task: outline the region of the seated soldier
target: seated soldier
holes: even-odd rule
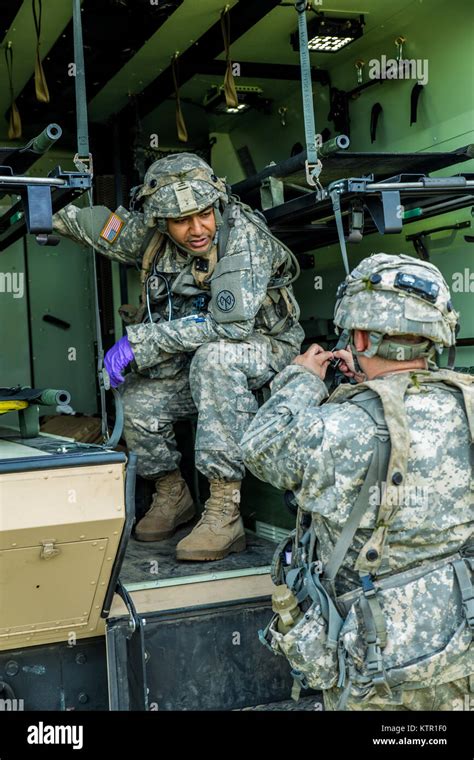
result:
[[[239,509],[241,482],[245,473],[239,442],[258,406],[252,391],[263,386],[298,354],[304,334],[298,322],[299,310],[290,287],[299,268],[289,249],[271,234],[263,218],[228,194],[225,183],[196,155],[181,152],[152,163],[135,198],[143,202],[143,212],[121,208],[114,213],[102,206],[80,209],[71,204],[53,217],[56,232],[88,244],[111,259],[142,267],[142,302],[126,333],[106,355],[105,364],[114,387],[121,384],[125,415],[124,432],[128,447],[138,453],[138,474],[156,482],[152,507],[136,526],[136,538],[141,541],[160,541],[172,535],[179,526],[194,518],[195,505],[179,469],[180,455],[176,448],[173,423],[197,414],[195,461],[197,469],[210,480],[210,495],[199,523],[177,546],[178,560],[216,560],[245,549],[245,533]],[[132,362],[132,370],[124,379],[121,372]]]

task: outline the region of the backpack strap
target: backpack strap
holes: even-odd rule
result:
[[[380,398],[383,409],[383,414],[389,433],[391,443],[389,459],[386,472],[382,474],[382,479],[379,483],[386,483],[386,488],[382,489],[380,503],[376,518],[376,527],[372,534],[360,551],[355,567],[359,573],[374,575],[388,567],[388,548],[386,544],[389,528],[398,511],[401,500],[387,498],[394,488],[402,485],[406,478],[410,438],[404,398],[408,386],[411,380],[409,373],[401,373],[392,376],[385,381],[367,381],[364,385],[375,391]]]
[[[336,577],[368,506],[371,490],[376,485],[385,482],[391,448],[389,430],[384,416],[382,404],[379,396],[374,390],[364,390],[355,397],[351,398],[349,403],[357,405],[370,415],[376,426],[376,436],[374,452],[370,461],[366,476],[354,505],[329,560],[324,569],[324,579],[333,592]]]
[[[349,400],[370,415],[376,427],[376,438],[374,450],[365,479],[350,515],[337,542],[330,559],[325,568],[325,583],[329,584],[335,597],[335,579],[368,506],[371,488],[386,481],[391,451],[390,435],[380,396],[372,389],[365,389]],[[360,604],[367,635],[367,651],[366,664],[372,676],[374,686],[386,691],[387,687],[382,665],[381,649],[386,644],[386,628],[383,614],[377,599],[375,589],[370,574],[361,575],[361,585],[364,594]]]
[[[379,396],[382,404],[384,421],[388,428],[391,442],[390,456],[385,477],[383,471],[379,483],[386,482],[376,520],[376,528],[360,552],[355,568],[361,575],[368,574],[375,575],[380,571],[384,571],[388,562],[388,551],[386,544],[389,528],[399,509],[400,499],[387,499],[388,494],[405,482],[410,439],[405,404],[405,395],[409,386],[416,386],[431,383],[455,393],[457,388],[462,391],[471,439],[470,458],[474,465],[474,378],[447,370],[428,371],[418,370],[391,375],[382,380],[367,381],[354,387],[343,384],[330,396],[328,402],[348,402],[355,403],[357,397],[362,400],[363,388],[370,388]],[[474,480],[471,480],[471,488],[474,488]]]
[[[140,296],[140,307],[134,307],[126,303],[120,307],[119,312],[125,324],[138,324],[142,322],[147,306],[147,281],[154,261],[158,259],[164,249],[164,236],[159,230],[155,230],[148,242],[142,257],[140,276],[141,291]]]
[[[225,254],[230,236],[231,229],[235,224],[236,216],[239,212],[239,209],[236,203],[232,201],[226,205],[222,213],[222,222],[219,226],[219,228],[217,243],[217,261],[220,261]]]
[[[343,622],[344,622],[331,596],[322,585],[318,572],[317,563],[311,563],[309,567],[304,569],[303,574],[304,582],[304,586],[311,599],[321,608],[321,613],[327,624],[327,637],[326,646],[330,649],[336,650],[338,645],[338,638]]]

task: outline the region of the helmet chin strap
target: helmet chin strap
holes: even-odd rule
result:
[[[355,371],[358,374],[365,374],[365,373],[360,364],[358,358],[359,354],[365,355],[364,352],[360,352],[355,348],[354,339],[354,333],[352,330],[351,333],[349,343],[351,348]]]
[[[384,338],[383,333],[373,332],[369,332],[370,347],[363,351],[359,351],[355,348],[352,331],[351,336],[351,347],[353,352],[354,360],[361,355],[370,358],[376,355],[390,361],[410,361],[419,358],[426,358],[431,361],[435,352],[435,348],[431,340],[421,340],[417,343],[412,343],[408,344],[397,341],[394,335],[392,339]]]
[[[361,355],[370,358],[374,356],[379,352],[379,348],[383,338],[383,334],[375,332],[369,332],[370,347],[363,351],[359,351],[355,348],[354,341],[354,333],[352,330],[351,335],[351,347],[353,351],[354,356],[358,356]]]

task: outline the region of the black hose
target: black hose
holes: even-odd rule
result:
[[[3,681],[0,681],[0,693],[4,691],[7,695],[7,699],[16,699],[16,696],[14,691],[12,687],[7,683]]]

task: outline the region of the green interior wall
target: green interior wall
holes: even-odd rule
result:
[[[366,62],[365,79],[368,79],[368,62],[382,56],[395,57],[394,37],[405,35],[404,58],[427,60],[429,79],[419,102],[417,123],[410,127],[410,95],[414,80],[387,80],[368,89],[350,104],[351,130],[351,151],[401,152],[450,150],[474,142],[474,75],[469,62],[472,58],[472,26],[467,22],[472,16],[471,0],[458,0],[447,8],[443,1],[432,0],[428,3],[413,3],[392,15],[384,36],[377,35],[373,44],[370,35],[358,43],[358,52]],[[272,161],[287,159],[295,142],[304,142],[300,86],[296,82],[292,94],[285,99],[274,103],[272,117],[250,112],[237,116],[230,136],[235,149],[247,146],[259,170]],[[335,245],[315,250],[315,271],[305,271],[295,286],[304,319],[315,317],[330,319],[333,311],[335,287],[345,277],[339,247]],[[415,255],[412,244],[404,236],[425,229],[472,219],[470,208],[404,226],[403,234],[382,236],[377,234],[366,237],[361,244],[348,246],[351,266],[373,252],[403,253]],[[438,234],[428,241],[432,261],[441,269],[449,285],[453,285],[453,275],[469,268],[474,271],[474,245],[463,242],[465,231]],[[355,68],[346,55],[342,65],[336,53],[329,68],[332,83],[336,88],[349,90],[356,86]],[[453,292],[454,305],[461,313],[461,338],[474,337],[472,292]],[[314,85],[314,97],[317,132],[329,127],[334,135],[334,125],[326,120],[329,109],[329,87]],[[374,102],[380,102],[384,110],[375,143],[370,142],[370,114]],[[441,176],[463,171],[474,171],[474,160],[437,173]],[[463,363],[474,364],[474,349],[460,347],[459,355]],[[275,116],[280,106],[287,107],[286,127]],[[315,274],[322,276],[322,289],[315,291],[313,284]],[[312,64],[318,63],[317,54],[311,56]],[[235,159],[236,173],[240,170]],[[322,178],[324,182],[324,160]]]
[[[410,93],[415,81],[386,81],[369,89],[350,105],[352,151],[402,152],[448,151],[474,142],[474,78],[472,67],[472,7],[470,0],[460,0],[448,6],[443,2],[425,3],[414,4],[394,14],[386,28],[386,36],[372,44],[368,37],[361,56],[367,62],[384,54],[393,58],[395,53],[394,38],[400,34],[407,38],[403,57],[428,59],[429,80],[419,100],[417,123],[410,127]],[[272,161],[277,162],[289,157],[294,142],[304,142],[300,85],[296,83],[291,96],[274,103],[272,117],[254,113],[242,114],[230,134],[234,148],[248,147],[258,170]],[[427,241],[431,260],[440,269],[452,291],[454,305],[461,315],[460,338],[474,338],[474,245],[465,242],[463,235],[473,230],[439,233]],[[339,246],[332,245],[314,251],[315,269],[304,271],[294,287],[304,320],[314,320],[314,334],[318,334],[318,320],[332,319],[336,287],[345,277]],[[369,235],[358,245],[348,245],[350,265],[354,266],[363,258],[375,252],[415,255],[412,243],[405,240],[405,236],[422,230],[472,219],[471,208],[461,210],[405,226],[402,235]],[[294,520],[282,504],[280,493],[249,475],[244,492],[252,488],[252,511],[258,510],[260,520],[290,528]],[[352,63],[347,61],[340,65],[336,54],[332,65],[328,66],[333,86],[349,91],[356,86],[356,74]],[[334,135],[334,125],[326,120],[329,109],[329,88],[316,85],[314,95],[317,132],[329,127]],[[374,102],[380,102],[384,110],[374,145],[370,141],[370,114]],[[474,366],[474,347],[457,347],[456,366]],[[464,292],[456,292],[453,285],[466,268],[472,275],[472,285]],[[474,160],[440,172],[439,176],[474,171]],[[280,105],[287,107],[286,127],[275,116]],[[322,279],[322,289],[314,290],[314,278],[318,274]],[[240,170],[236,158],[236,173]],[[447,361],[444,353],[441,364]]]
[[[1,345],[0,358],[0,369],[1,385],[10,386],[21,384],[26,385],[30,383],[31,376],[29,366],[29,345],[27,307],[27,299],[24,294],[23,297],[17,297],[12,293],[0,292],[0,341]],[[24,288],[26,289],[24,241],[20,239],[1,254],[1,274],[23,275]],[[2,415],[0,422],[3,424],[7,417]]]
[[[64,238],[57,247],[43,247],[38,245],[33,236],[28,235],[0,253],[1,271],[24,273],[24,293],[22,298],[15,298],[9,293],[0,293],[0,317],[2,349],[0,359],[1,384],[7,386],[32,384],[40,388],[48,387],[65,388],[71,393],[71,406],[80,413],[93,414],[97,411],[95,368],[95,346],[93,269],[90,250]],[[45,177],[58,163],[65,170],[74,170],[71,154],[55,149],[42,156],[27,173]],[[71,325],[66,330],[43,320],[44,315],[51,315]],[[2,415],[1,424],[16,424],[17,414]],[[45,408],[45,412],[54,413],[54,408]],[[79,200],[79,205],[87,202],[84,197]]]
[[[409,127],[411,81],[389,81],[371,88],[351,103],[351,151],[407,151],[450,150],[473,141],[474,92],[472,70],[472,0],[458,0],[448,5],[441,0],[405,3],[400,10],[394,9],[386,23],[354,45],[354,54],[337,54],[323,66],[329,69],[334,87],[350,89],[357,85],[353,61],[360,57],[367,61],[395,55],[394,37],[406,36],[405,57],[428,60],[429,80],[420,98],[417,123]],[[62,365],[64,350],[37,321],[33,331],[35,347],[45,372],[53,366],[62,385],[77,387],[82,411],[95,410],[92,310],[91,261],[86,249],[64,240],[56,251],[35,250],[33,268],[36,292],[31,301],[33,321],[41,319],[40,310],[62,303],[74,316],[74,343],[80,347],[84,361]],[[212,163],[217,174],[226,176],[230,183],[244,178],[236,150],[246,144],[259,170],[271,161],[287,159],[295,142],[304,142],[300,83],[281,83],[280,96],[275,98],[271,116],[252,111],[238,116],[221,127],[214,120],[211,135],[216,141],[212,149]],[[332,318],[335,289],[344,276],[338,246],[315,250],[315,270],[305,270],[295,287],[303,319],[309,323],[312,335],[322,333],[321,322]],[[3,351],[0,360],[2,383],[30,382],[26,299],[13,299],[11,294],[0,294],[0,325]],[[375,251],[415,254],[411,243],[405,241],[405,235],[428,228],[471,219],[470,208],[406,226],[402,235],[367,237],[361,244],[348,246],[351,265]],[[429,240],[430,256],[452,286],[455,273],[474,272],[474,246],[464,242],[462,230],[456,234],[444,233]],[[249,476],[244,485],[243,513],[248,517],[290,528],[294,520],[281,505],[281,493]],[[174,104],[171,100],[162,105],[159,123],[153,113],[144,123],[144,133],[160,133],[160,146],[175,147]],[[473,285],[464,292],[453,292],[453,302],[461,315],[461,339],[474,337]],[[316,84],[314,97],[317,131],[335,128],[328,120],[330,89]],[[207,123],[199,106],[184,103],[185,116],[193,121],[193,140],[207,141]],[[22,240],[2,254],[2,271],[23,271],[25,252]],[[53,150],[33,167],[33,174],[46,173],[57,163],[72,169],[71,155]],[[370,108],[379,101],[384,109],[374,145],[369,142]],[[128,270],[129,302],[137,302],[139,293],[138,273]],[[474,348],[459,348],[457,365],[474,366]],[[113,279],[115,312],[120,304],[118,266],[113,266]],[[440,173],[473,170],[474,161]],[[280,105],[287,107],[285,127],[281,124],[278,109]],[[112,82],[107,96],[119,96],[117,82]],[[322,289],[314,290],[314,275],[322,276]],[[122,334],[122,325],[117,315],[115,325],[117,338]],[[154,66],[148,59],[144,64],[151,71]],[[218,8],[213,0],[207,0],[209,7]],[[244,58],[258,60],[252,52]],[[57,16],[59,26],[66,22]],[[49,289],[51,305],[45,296]],[[40,374],[46,384],[48,375]],[[99,102],[93,104],[91,116]]]

